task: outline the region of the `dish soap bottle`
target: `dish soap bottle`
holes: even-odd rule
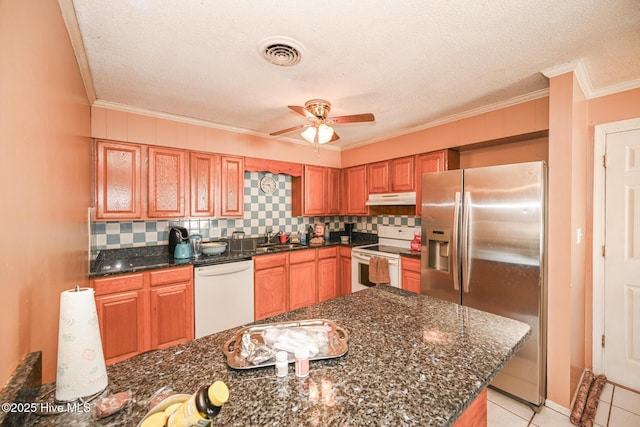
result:
[[[167,424],[168,427],[186,427],[210,425],[211,420],[217,416],[224,404],[228,401],[229,395],[229,391],[227,385],[222,381],[216,381],[212,384],[201,388],[177,409],[169,418]]]

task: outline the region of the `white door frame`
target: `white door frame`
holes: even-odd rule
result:
[[[603,166],[603,157],[606,151],[607,134],[640,128],[640,118],[631,119],[608,123],[594,126],[594,179],[593,202],[593,281],[592,285],[593,293],[593,334],[592,359],[593,371],[597,374],[603,373],[603,353],[601,343],[601,338],[604,333],[604,301],[605,259],[602,255],[602,248],[605,243],[605,182],[606,170]]]

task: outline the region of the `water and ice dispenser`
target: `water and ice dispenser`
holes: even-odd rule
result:
[[[453,246],[451,242],[451,228],[443,227],[436,227],[428,226],[426,232],[426,245],[428,245],[428,253],[427,268],[448,272],[450,268],[450,262],[451,250]]]

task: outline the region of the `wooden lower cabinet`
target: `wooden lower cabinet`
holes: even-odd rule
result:
[[[254,258],[254,307],[255,321],[311,305],[321,301],[340,296],[342,289],[340,281],[338,247],[334,246],[325,248],[311,249],[306,249],[276,254],[262,255]],[[350,248],[346,248],[348,252],[350,274]],[[351,288],[349,275],[348,289],[350,293]]]
[[[289,310],[293,310],[299,308],[311,305],[318,302],[318,284],[316,276],[317,272],[316,250],[302,250],[289,253]]]
[[[338,247],[331,247],[318,249],[318,277],[317,281],[318,285],[318,300],[319,302],[340,296],[340,290],[338,284]]]
[[[480,394],[463,413],[455,423],[453,427],[487,427],[487,389],[485,388]]]
[[[351,251],[351,247],[347,247],[341,246],[339,249],[339,275],[340,295],[344,295],[348,294],[352,292],[352,272]]]
[[[96,296],[96,305],[101,334],[104,357],[107,364],[115,363],[129,358],[147,350],[145,323],[147,304],[144,290],[132,290],[106,295]]]
[[[151,348],[164,348],[194,339],[194,308],[193,275],[192,268],[175,268],[164,270],[149,271],[151,288],[150,292]]]
[[[90,284],[94,289],[104,355],[107,364],[112,364],[149,350],[162,348],[194,339],[193,288],[193,266],[185,266],[130,274],[124,274],[102,278],[93,279]]]
[[[401,262],[402,269],[401,270],[401,283],[403,289],[417,293],[420,293],[420,259],[411,257],[403,256]]]
[[[254,258],[254,315],[256,321],[288,311],[288,253],[265,255]]]

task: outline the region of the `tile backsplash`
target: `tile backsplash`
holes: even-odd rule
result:
[[[204,240],[230,236],[234,230],[243,230],[247,236],[262,236],[269,230],[276,232],[281,230],[287,233],[303,230],[313,223],[328,223],[331,231],[344,230],[344,223],[355,223],[357,232],[377,233],[378,225],[420,226],[420,219],[413,216],[344,216],[298,217],[291,216],[291,176],[282,174],[273,176],[279,186],[273,194],[266,194],[259,189],[259,182],[265,173],[245,172],[244,211],[244,218],[164,220],[92,222],[91,227],[92,251],[142,246],[168,244],[168,231],[171,226],[178,225],[189,229],[190,234],[201,234]]]

